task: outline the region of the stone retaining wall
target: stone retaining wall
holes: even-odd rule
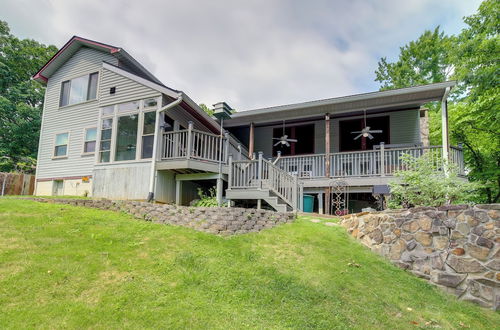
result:
[[[490,204],[471,207],[463,205],[446,206],[437,208],[423,207],[401,210],[388,210],[380,212],[361,213],[344,216],[340,224],[345,227],[351,235],[358,239],[370,249],[387,258],[400,267],[408,270],[420,277],[426,279],[465,300],[496,310],[500,310],[500,204]]]
[[[264,210],[237,208],[230,208],[224,207],[218,208],[192,207],[178,206],[166,204],[153,204],[144,202],[124,201],[71,199],[29,198],[38,202],[68,204],[69,205],[91,207],[106,210],[122,211],[130,214],[139,219],[160,223],[183,226],[206,232],[225,235],[240,234],[251,232],[257,232],[263,229],[270,228],[283,223],[292,222],[295,218],[294,213],[283,213]]]

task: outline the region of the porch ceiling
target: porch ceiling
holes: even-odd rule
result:
[[[452,87],[456,84],[455,80],[446,82],[392,90],[382,91],[328,99],[300,103],[245,111],[240,112],[233,114],[231,119],[226,120],[224,123],[226,127],[233,127],[247,125],[253,122],[255,124],[267,123],[279,120],[303,119],[306,118],[322,117],[326,112],[333,116],[345,113],[355,113],[364,110],[371,112],[378,111],[391,111],[412,108],[417,108],[431,101],[441,101],[447,87]]]

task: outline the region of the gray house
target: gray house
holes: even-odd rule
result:
[[[407,153],[418,156],[428,153],[436,156],[436,161],[451,160],[463,172],[462,151],[448,144],[446,97],[455,82],[449,82],[300,103],[234,113],[225,101],[214,105],[215,114],[212,118],[184,93],[164,85],[123,49],[75,36],[68,41],[32,78],[47,85],[39,146],[36,195],[86,195],[98,198],[146,200],[187,205],[197,197],[198,188],[206,189],[216,185],[218,201],[233,205],[273,208],[280,211],[306,209],[327,213],[345,212],[374,204],[373,194],[385,190],[395,171],[401,168],[400,156]],[[443,129],[443,146],[428,146],[427,111],[421,107],[431,101],[442,101]]]

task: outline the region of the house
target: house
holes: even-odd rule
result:
[[[197,197],[198,188],[217,187],[217,197],[220,202],[225,198],[228,204],[273,208],[281,211],[302,209],[305,194],[315,211],[330,213],[344,212],[373,204],[373,192],[385,187],[400,167],[400,156],[406,152],[417,156],[427,153],[436,154],[436,160],[449,159],[463,171],[462,151],[448,145],[446,97],[455,82],[449,82],[293,104],[234,113],[226,102],[214,104],[215,117],[208,116],[186,93],[166,86],[121,48],[75,36],[66,43],[32,78],[47,85],[46,90],[39,146],[35,194],[40,195],[86,195],[98,198],[145,200],[187,205]],[[421,107],[431,101],[442,101],[443,125],[443,146],[428,146],[426,110]]]

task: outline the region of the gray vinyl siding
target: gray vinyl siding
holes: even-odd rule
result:
[[[419,114],[419,110],[405,110],[403,111],[396,111],[376,116],[385,116],[389,115],[390,125],[390,144],[407,144],[420,142]],[[278,127],[282,125],[273,126],[255,127],[255,152],[264,151],[264,157],[268,158],[272,156],[272,143],[273,145],[272,134],[273,128]],[[315,135],[314,139],[315,147],[315,153],[320,154],[325,152],[325,124],[324,119],[308,123],[315,125]],[[362,117],[358,117],[341,118],[333,118],[330,123],[330,152],[339,152],[340,148],[339,141],[339,124],[341,120],[348,120]]]
[[[78,51],[48,79],[43,115],[43,123],[40,137],[41,141],[38,161],[37,178],[47,178],[92,175],[94,156],[82,156],[84,135],[84,128],[97,126],[98,110],[98,100],[91,101],[59,108],[61,83],[66,80],[101,70],[103,61],[116,64],[117,60],[113,56],[84,46]],[[68,157],[64,159],[52,159],[55,138],[55,134],[69,132]]]
[[[102,78],[99,90],[99,105],[102,106],[121,103],[152,97],[157,97],[161,95],[161,93],[155,90],[145,86],[137,82],[116,73],[106,69],[102,69]],[[111,94],[109,93],[111,86],[116,88],[115,94]]]
[[[152,166],[150,162],[138,163],[101,166],[97,166],[93,172],[93,189],[92,196],[96,198],[125,199],[133,199],[144,200],[148,197],[150,167]]]

